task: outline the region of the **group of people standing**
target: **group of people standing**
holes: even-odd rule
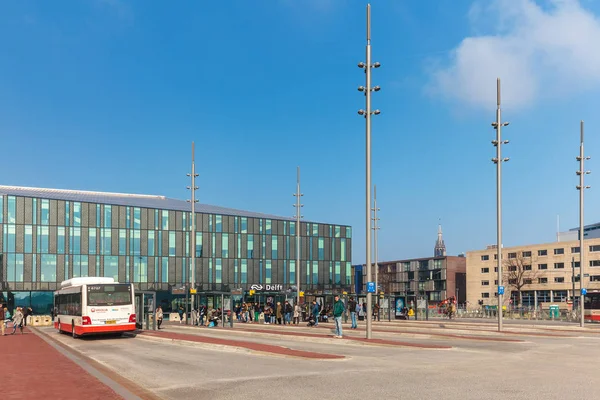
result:
[[[5,332],[8,328],[8,323],[12,321],[13,329],[11,334],[15,334],[18,327],[22,335],[23,333],[23,327],[27,325],[27,317],[33,314],[32,307],[18,307],[13,311],[12,316],[5,304],[0,303],[0,323],[1,327],[0,330],[3,337],[7,334]]]
[[[238,322],[251,323],[260,323],[261,321],[265,324],[291,325],[292,323],[295,325],[299,324],[302,311],[298,304],[292,305],[288,300],[283,303],[279,302],[268,302],[262,306],[260,303],[248,303],[244,302],[235,306],[234,311]]]

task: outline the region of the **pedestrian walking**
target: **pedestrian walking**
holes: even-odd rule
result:
[[[291,321],[293,309],[289,301],[286,301],[284,307],[284,323],[289,325],[290,323],[291,325]]]
[[[27,317],[34,314],[31,307],[27,307],[23,309],[22,308],[23,318],[23,324],[26,328],[27,324]]]
[[[294,307],[293,318],[293,322],[295,325],[299,325],[299,319],[301,312],[301,308],[299,304],[295,304]]]
[[[261,307],[260,303],[257,303],[254,308],[254,323],[259,323],[260,315],[262,311],[262,307]]]
[[[20,329],[21,334],[23,334],[23,313],[21,307],[17,307],[17,308],[13,317],[13,330],[11,334],[15,334],[17,327]]]
[[[359,307],[357,303],[354,299],[353,297],[350,297],[348,304],[348,308],[350,312],[351,320],[351,329],[357,329],[357,317],[358,307]]]
[[[163,321],[163,311],[161,306],[159,305],[156,310],[155,313],[155,318],[157,322],[157,328],[160,329],[161,329],[161,325]]]
[[[315,301],[313,301],[312,314],[315,321],[315,322],[314,326],[318,326],[318,322],[319,318],[320,308],[319,304]]]
[[[335,297],[335,301],[333,309],[333,313],[335,325],[335,338],[342,338],[342,317],[345,311],[345,307],[343,302],[337,294]]]
[[[182,324],[184,312],[184,308],[181,306],[179,306],[178,311],[179,316],[180,320],[180,324]]]
[[[281,304],[281,302],[277,302],[276,312],[277,324],[281,325],[282,324],[283,308]]]

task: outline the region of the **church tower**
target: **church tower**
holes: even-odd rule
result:
[[[439,257],[446,256],[446,247],[443,239],[442,232],[442,228],[440,223],[438,226],[438,230],[437,239],[434,250],[434,255],[435,257]]]

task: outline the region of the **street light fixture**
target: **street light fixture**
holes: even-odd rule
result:
[[[579,191],[580,225],[579,229],[580,251],[580,305],[580,326],[584,327],[585,322],[584,311],[584,304],[585,296],[583,292],[584,286],[583,282],[584,276],[584,262],[585,258],[584,239],[584,190],[591,187],[584,184],[584,176],[592,172],[584,170],[584,161],[592,158],[588,156],[584,156],[584,121],[580,121],[580,155],[575,158],[579,161],[580,167],[576,174],[579,176],[580,182],[576,187]],[[573,298],[576,296],[573,292]]]
[[[189,275],[190,285],[186,292],[186,299],[188,298],[191,289],[195,289],[195,260],[196,246],[195,242],[196,236],[196,230],[195,205],[198,201],[195,197],[195,193],[198,188],[195,184],[195,178],[199,176],[195,171],[195,145],[192,141],[192,154],[191,173],[185,174],[191,178],[191,186],[187,186],[186,188],[191,191],[191,200],[187,200],[187,202],[191,203],[191,236],[190,240],[191,260],[191,270]],[[191,298],[192,309],[194,307],[195,301],[195,297],[192,293]],[[190,323],[187,317],[187,304],[186,306],[186,325]]]
[[[296,204],[292,205],[296,208],[296,213],[295,217],[296,221],[296,227],[295,231],[296,235],[296,271],[297,303],[296,303],[299,307],[300,303],[300,283],[301,279],[300,268],[300,221],[303,217],[300,212],[300,210],[304,205],[300,203],[300,199],[303,195],[300,190],[300,168],[298,165],[297,170],[297,189],[295,194],[292,195],[296,197]]]
[[[496,121],[491,124],[496,131],[496,139],[491,142],[496,148],[496,157],[492,158],[492,162],[496,164],[497,207],[497,273],[498,287],[497,291],[498,297],[498,308],[497,312],[498,318],[498,332],[502,331],[503,297],[503,289],[501,294],[502,280],[502,189],[501,185],[502,169],[502,163],[509,161],[509,158],[502,158],[501,153],[502,145],[509,142],[501,139],[501,128],[509,125],[508,122],[501,123],[501,86],[500,77],[497,80],[497,100]]]
[[[366,252],[367,282],[371,282],[372,277],[371,252],[371,154],[371,116],[380,114],[380,110],[371,111],[371,92],[373,91],[371,87],[371,72],[372,68],[378,68],[382,65],[379,62],[371,63],[371,13],[370,4],[368,4],[366,10],[366,62],[359,62],[358,67],[365,70],[366,84],[364,87],[366,103],[366,109],[358,111],[359,115],[365,116],[366,122],[366,210],[366,235],[365,239],[366,243]],[[372,339],[372,295],[369,291],[367,294],[366,331],[366,339]]]

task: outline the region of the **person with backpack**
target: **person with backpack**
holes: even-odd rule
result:
[[[23,334],[23,314],[20,307],[17,307],[13,317],[13,328],[12,335],[14,335],[18,326],[19,330],[20,329],[21,334]]]
[[[337,296],[336,294],[333,309],[333,313],[335,325],[335,338],[342,338],[342,317],[345,311],[345,307],[338,294]]]

